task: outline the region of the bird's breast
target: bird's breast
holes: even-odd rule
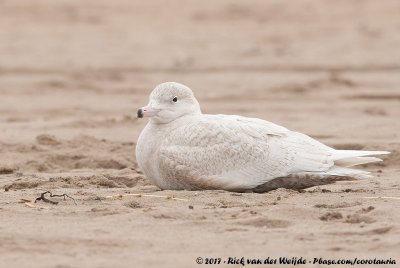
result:
[[[169,132],[168,129],[164,129],[166,126],[150,123],[148,123],[141,133],[138,140],[136,147],[136,156],[138,164],[140,168],[151,182],[163,189],[167,187],[163,177],[164,177],[160,170],[160,162],[159,151],[161,146],[166,138],[166,134]]]

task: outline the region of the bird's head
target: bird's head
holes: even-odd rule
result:
[[[145,117],[149,117],[152,122],[159,124],[164,124],[186,115],[191,115],[200,114],[201,112],[199,104],[194,95],[191,89],[184,85],[174,82],[167,82],[158,85],[152,92],[149,99],[149,104],[141,108],[137,111],[137,117],[141,118]]]

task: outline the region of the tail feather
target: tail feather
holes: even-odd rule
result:
[[[372,178],[373,176],[367,171],[358,170],[345,167],[333,166],[331,169],[326,172],[327,175],[345,177],[349,177],[361,179]]]
[[[357,165],[369,163],[382,161],[382,159],[376,157],[372,157],[369,155],[379,155],[390,154],[390,152],[384,151],[373,151],[351,150],[335,150],[333,154],[332,158],[334,162],[335,166],[344,167],[351,167]]]
[[[371,151],[353,150],[335,150],[333,153],[332,160],[334,161],[348,158],[359,157],[374,155],[379,155],[390,154],[390,152],[384,151]]]
[[[351,158],[348,158],[342,159],[335,161],[335,165],[342,167],[351,167],[357,165],[365,164],[367,163],[378,162],[382,161],[382,159],[375,157],[355,157]]]

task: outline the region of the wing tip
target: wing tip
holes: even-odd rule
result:
[[[371,151],[373,154],[370,155],[380,155],[391,154],[391,152],[389,151]]]

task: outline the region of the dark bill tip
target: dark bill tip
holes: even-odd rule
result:
[[[142,109],[138,109],[137,113],[137,117],[139,118],[143,118],[143,110]]]

